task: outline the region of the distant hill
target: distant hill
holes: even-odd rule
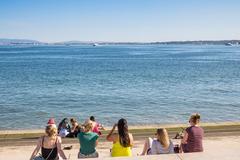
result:
[[[2,39],[4,38],[0,39],[0,45],[84,45],[82,44],[92,45],[96,43],[102,45],[107,45],[105,44],[112,45],[122,45],[126,44],[130,45],[133,44],[137,44],[141,45],[141,44],[145,45],[158,44],[170,45],[171,44],[178,45],[185,44],[204,45],[239,45],[240,47],[240,40],[211,40],[187,41],[178,41],[160,42],[116,42],[92,41],[69,41],[61,42],[47,43],[34,40],[22,39]]]
[[[161,42],[155,42],[151,44],[189,44],[204,45],[222,45],[233,44],[240,45],[240,40],[201,40],[197,41],[177,41]]]
[[[21,39],[6,39],[2,38],[1,40],[0,38],[0,45],[31,45],[42,44],[44,43],[35,40]]]
[[[105,42],[99,41],[101,42],[89,41],[75,41],[57,42],[52,44],[59,45],[73,45],[90,44],[94,44],[96,43],[101,45],[105,45],[109,44],[109,45],[113,44],[115,45],[119,45],[130,44],[128,45],[135,44],[141,44],[145,45],[150,44],[159,44],[170,45],[172,44],[177,45],[186,44],[203,45],[228,45],[226,44],[240,45],[240,40],[206,40],[201,40],[197,41],[177,41],[159,42]]]

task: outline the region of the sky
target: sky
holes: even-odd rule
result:
[[[240,39],[240,0],[0,0],[0,38],[32,39],[47,42],[55,42],[75,40],[84,41],[103,41],[126,42],[143,42],[166,41],[201,40]]]

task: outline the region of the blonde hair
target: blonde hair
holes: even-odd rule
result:
[[[200,121],[200,114],[196,113],[194,114],[192,114],[190,118],[190,121],[195,124],[198,124]]]
[[[48,125],[48,127],[47,125],[45,130],[46,134],[50,137],[53,137],[57,135],[57,128],[56,127],[52,125]]]
[[[91,120],[87,120],[87,122],[86,120],[83,126],[84,126],[85,133],[86,132],[91,131],[93,127],[92,121]]]
[[[170,144],[168,133],[166,129],[164,128],[161,128],[157,129],[157,138],[159,142],[160,142],[163,147],[164,148],[168,148]]]

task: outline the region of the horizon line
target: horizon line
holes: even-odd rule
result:
[[[210,39],[206,40],[201,39],[195,40],[174,40],[158,41],[112,41],[96,40],[72,40],[58,41],[50,42],[33,39],[17,38],[0,38],[0,40],[14,40],[25,41],[23,40],[31,41],[35,41],[41,43],[50,43],[48,44],[55,43],[68,43],[70,42],[75,43],[73,42],[80,43],[161,43],[178,42],[204,42],[223,41],[240,41],[240,39]]]

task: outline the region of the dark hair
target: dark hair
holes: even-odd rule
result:
[[[63,118],[65,119],[62,119],[61,123],[60,121],[61,124],[66,123],[68,123],[68,118]]]
[[[69,130],[70,127],[68,123],[68,118],[65,118],[59,123],[58,128],[58,134],[60,130],[63,125],[65,125]]]
[[[199,123],[200,121],[200,114],[196,113],[197,114],[192,114],[190,118],[191,121],[195,124]]]
[[[95,121],[95,117],[94,116],[90,116],[90,120],[93,121]]]
[[[73,123],[77,122],[76,119],[72,118],[71,117],[70,122]]]
[[[121,118],[118,122],[118,128],[119,140],[120,144],[124,147],[129,147],[130,145],[130,139],[129,135],[128,130],[127,120],[122,118],[122,120]]]

